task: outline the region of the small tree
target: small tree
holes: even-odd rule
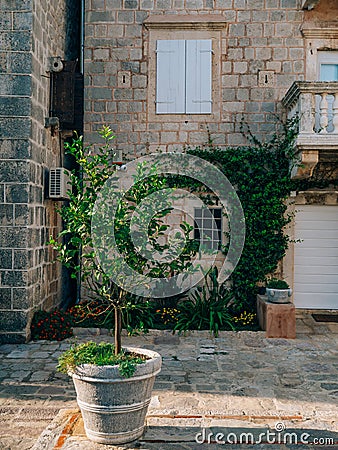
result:
[[[166,234],[169,226],[165,222],[165,218],[172,210],[169,197],[171,191],[168,187],[166,178],[158,173],[155,166],[149,167],[143,163],[138,166],[133,185],[123,196],[117,196],[118,204],[113,218],[110,213],[110,198],[103,199],[103,211],[99,212],[95,207],[98,197],[104,188],[111,180],[110,189],[114,188],[114,176],[117,167],[113,160],[114,152],[111,147],[114,137],[110,127],[104,126],[98,133],[104,141],[103,145],[94,151],[92,147],[84,147],[82,137],[75,136],[71,143],[66,143],[65,148],[68,154],[72,155],[81,169],[70,171],[71,189],[69,193],[69,201],[57,210],[63,220],[64,228],[55,238],[51,237],[49,243],[56,250],[58,259],[69,269],[73,278],[77,278],[79,274],[92,296],[113,305],[115,314],[115,355],[120,354],[121,348],[122,311],[129,295],[129,302],[133,298],[123,280],[124,274],[123,268],[125,264],[139,274],[146,274],[152,278],[169,279],[183,270],[189,270],[191,259],[198,251],[198,244],[189,237],[192,227],[185,222],[180,224],[185,243],[175,259],[170,252],[173,242],[169,243]],[[161,193],[156,196],[156,214],[135,214],[138,205],[153,193]],[[149,246],[159,252],[169,251],[167,260],[147,258],[150,253]],[[137,239],[138,248],[135,247],[135,234],[140,226],[147,229],[147,239]],[[99,219],[95,221],[95,233],[102,236],[102,241],[93,243],[92,227],[95,214],[100,214]],[[111,258],[110,252],[116,246],[123,260]],[[131,229],[137,221],[138,226],[132,237]],[[181,245],[182,237],[176,236]],[[109,235],[113,230],[114,239]]]

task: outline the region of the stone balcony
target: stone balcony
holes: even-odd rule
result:
[[[292,174],[294,178],[306,178],[311,176],[318,163],[324,163],[337,165],[338,161],[338,82],[305,82],[294,82],[282,100],[283,105],[287,108],[289,119],[297,114],[299,118],[299,133],[296,143],[296,148],[297,156],[300,164],[295,167]]]

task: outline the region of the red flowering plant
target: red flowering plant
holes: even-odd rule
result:
[[[37,311],[34,315],[31,326],[31,338],[34,340],[55,340],[60,341],[69,337],[73,336],[72,323],[70,315],[60,310],[56,309],[50,312],[44,311]]]
[[[71,317],[73,322],[73,326],[80,327],[95,327],[114,328],[114,308],[110,305],[105,305],[101,302],[97,301],[89,301],[73,306],[67,311]]]

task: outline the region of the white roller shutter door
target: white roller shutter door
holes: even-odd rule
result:
[[[297,205],[296,210],[295,235],[295,239],[301,241],[295,243],[294,269],[294,303],[297,308],[320,309],[338,309],[338,206],[332,206],[308,205],[301,206]]]

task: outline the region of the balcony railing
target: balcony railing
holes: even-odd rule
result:
[[[295,82],[288,91],[282,101],[283,105],[287,108],[289,118],[297,114],[299,118],[299,134],[296,143],[297,148],[301,165],[297,172],[296,177],[301,177],[310,176],[315,166],[319,160],[321,151],[337,152],[338,157],[338,82]]]

